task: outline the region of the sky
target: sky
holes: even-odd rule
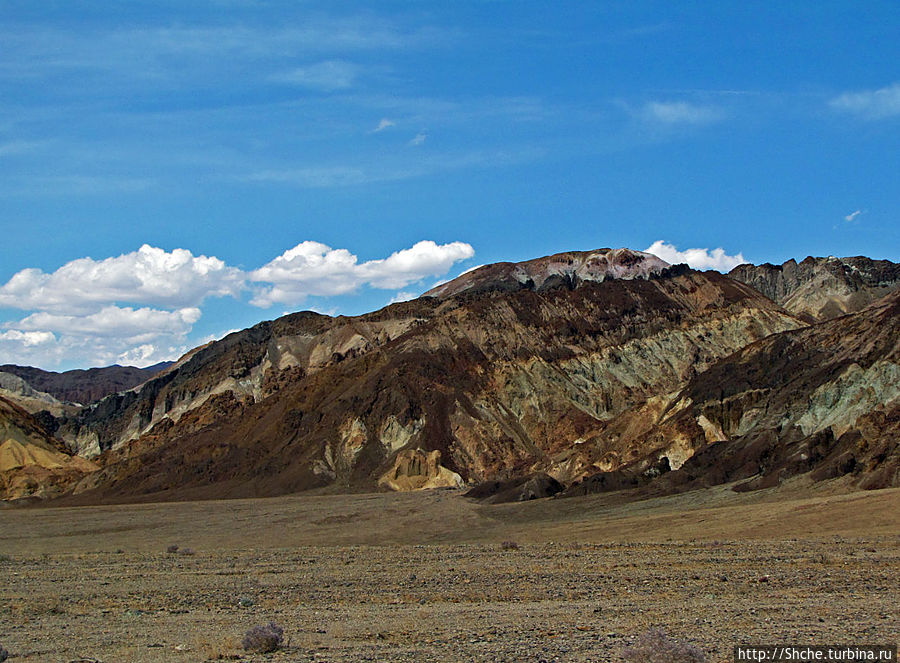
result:
[[[624,246],[703,269],[831,255],[900,260],[900,8],[895,1],[844,2],[498,1],[321,2],[232,0],[0,1],[0,361],[57,370],[117,364],[147,366],[261,321],[306,308],[330,315],[357,315],[416,295],[477,265],[534,258],[562,251]]]

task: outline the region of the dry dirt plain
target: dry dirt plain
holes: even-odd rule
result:
[[[721,488],[627,504],[617,495],[494,506],[477,505],[454,491],[341,496],[305,495],[267,499],[112,506],[0,510],[0,642],[12,655],[8,662],[184,662],[229,659],[255,661],[620,661],[623,647],[650,626],[663,626],[670,635],[699,645],[712,661],[730,661],[734,644],[769,643],[826,644],[897,643],[900,632],[900,489],[844,494],[820,488],[738,494]],[[288,645],[271,655],[246,654],[239,643],[247,628],[271,620],[283,625]],[[167,546],[177,545],[195,554],[166,553]],[[516,541],[519,549],[504,549],[503,541]]]

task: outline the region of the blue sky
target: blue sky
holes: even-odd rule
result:
[[[813,255],[861,255],[900,261],[900,10],[896,2],[404,2],[67,2],[0,2],[0,361],[59,369],[121,363],[144,365],[172,357],[212,337],[299,309],[354,315],[419,293],[478,264],[602,247],[658,248],[662,257],[725,270],[737,261],[776,262]]]

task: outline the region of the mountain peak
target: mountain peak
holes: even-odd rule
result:
[[[523,289],[540,290],[564,284],[576,287],[579,283],[592,281],[599,282],[610,279],[645,279],[668,268],[669,264],[654,255],[625,248],[614,249],[604,248],[596,250],[564,252],[522,262],[503,262],[486,265],[465,273],[453,280],[429,290],[424,296],[444,298],[465,292],[480,292],[489,290],[510,291]]]

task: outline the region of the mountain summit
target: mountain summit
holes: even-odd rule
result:
[[[628,249],[605,249],[583,252],[566,252],[518,263],[504,262],[479,267],[468,272],[447,283],[438,286],[426,292],[425,296],[444,298],[465,292],[472,294],[489,290],[509,291],[522,289],[543,290],[561,285],[573,287],[585,282],[600,282],[610,279],[626,279],[645,278],[661,272],[670,265],[654,255]]]

